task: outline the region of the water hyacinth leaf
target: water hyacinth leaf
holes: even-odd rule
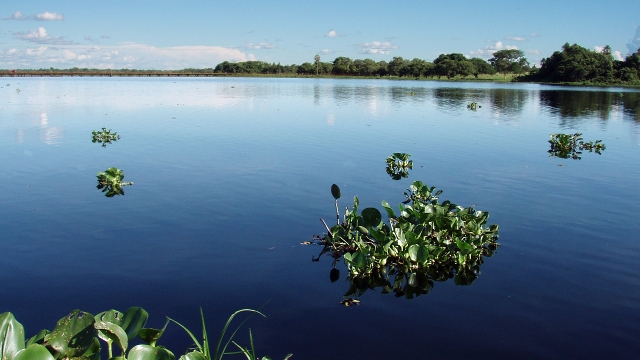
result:
[[[19,352],[13,357],[2,357],[2,359],[23,360],[55,360],[55,359],[46,347],[40,344],[36,344],[34,343]]]
[[[6,312],[0,315],[0,359],[11,359],[20,351],[24,349],[25,342],[24,329],[21,323],[16,320],[12,313]]]
[[[174,360],[175,356],[165,349],[160,347],[155,347],[148,345],[137,345],[130,350],[127,358],[130,360]]]
[[[167,321],[162,329],[147,328],[143,328],[138,332],[138,336],[147,343],[152,346],[155,346],[158,339],[161,337],[165,330],[169,322],[169,320],[167,320]]]
[[[124,320],[124,315],[122,312],[112,309],[111,310],[105,311],[98,314],[94,317],[97,323],[98,321],[107,322],[118,325],[122,325],[122,324]]]
[[[148,318],[148,314],[143,308],[139,307],[131,307],[124,313],[122,322],[120,325],[126,333],[130,342],[133,339],[137,336],[139,331],[146,325]]]
[[[74,310],[68,315],[59,320],[51,333],[46,338],[46,342],[58,355],[58,357],[74,357],[81,356],[92,346],[94,337],[98,334],[94,326],[95,321],[93,316],[89,313],[79,310]]]
[[[365,223],[365,226],[377,227],[380,223],[382,218],[381,213],[375,208],[367,208],[363,210],[362,211],[362,216]]]
[[[181,356],[179,360],[210,360],[201,352],[197,351],[193,351],[191,352]]]
[[[101,349],[100,342],[98,338],[94,338],[94,340],[92,346],[85,352],[81,358],[82,359],[86,358],[90,360],[100,360],[100,353]]]
[[[387,213],[389,218],[395,218],[396,216],[394,212],[388,203],[388,202],[383,200],[382,202],[382,206],[383,206]]]
[[[108,343],[110,341],[114,343],[119,346],[123,353],[126,353],[126,349],[128,348],[128,337],[126,333],[120,326],[109,322],[101,321],[95,323],[95,327],[98,331],[98,337]]]
[[[46,336],[47,335],[51,332],[48,330],[44,329],[29,339],[26,344],[26,348],[33,344],[37,343],[39,344],[43,344]]]
[[[339,186],[335,184],[332,184],[331,189],[332,196],[337,200],[338,199],[341,197],[341,192]]]
[[[366,228],[362,226],[358,226],[358,232],[359,230],[362,234],[367,235],[369,234],[369,232]]]

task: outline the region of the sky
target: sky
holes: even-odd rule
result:
[[[477,1],[385,0],[298,1],[240,0],[123,1],[71,0],[42,1],[38,0],[0,0],[0,69],[58,68],[173,69],[215,67],[219,62],[256,60],[286,64],[313,63],[316,54],[329,63],[340,56],[356,59],[390,60],[397,56],[407,59],[417,58],[432,61],[443,53],[461,53],[469,57],[490,58],[495,50],[519,48],[533,65],[568,43],[598,50],[609,44],[615,57],[621,60],[640,46],[640,0],[599,1],[589,0],[540,0],[533,2],[490,0]]]

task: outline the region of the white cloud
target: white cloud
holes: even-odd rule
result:
[[[4,18],[4,20],[20,20],[24,19],[24,16],[20,11],[16,12],[12,15]]]
[[[4,18],[4,20],[26,20],[49,21],[60,21],[64,20],[64,16],[56,13],[46,12],[40,14],[30,15],[25,15],[18,11],[12,15]]]
[[[488,45],[481,49],[474,51],[469,51],[469,55],[473,57],[479,57],[488,58],[492,57],[494,52],[505,49],[510,50],[518,49],[518,46],[504,45],[501,41],[497,41],[492,45]]]
[[[326,55],[334,53],[335,51],[327,49],[324,49],[319,52]]]
[[[600,46],[594,46],[594,50],[597,52],[601,53],[604,49],[604,47]]]
[[[339,36],[337,32],[335,30],[331,29],[325,36],[326,37],[335,37]]]
[[[526,41],[526,39],[522,37],[514,36],[516,37],[507,37],[506,40],[517,41]]]
[[[621,52],[619,51],[614,51],[613,54],[614,58],[619,61],[623,61],[624,60]]]
[[[398,47],[394,45],[390,42],[386,42],[372,41],[374,42],[369,42],[362,44],[356,45],[360,48],[359,53],[364,54],[389,54],[392,49],[397,49]]]
[[[537,37],[540,35],[536,33],[532,33],[531,35],[530,33],[530,37]]]
[[[526,49],[526,54],[533,55],[539,55],[541,54],[540,50],[536,49],[528,49],[527,51]]]
[[[42,21],[60,21],[64,20],[64,16],[60,14],[47,12],[43,12],[45,13],[35,15],[35,20]]]
[[[639,48],[640,50],[640,26],[636,27],[636,31],[634,36],[626,45],[628,49],[628,53],[631,54],[635,53]]]
[[[267,42],[261,42],[256,44],[254,43],[248,43],[243,47],[246,49],[254,50],[263,49],[272,49],[276,48],[276,46]]]
[[[65,45],[69,45],[74,43],[67,41],[62,37],[53,37],[46,33],[46,28],[40,27],[35,30],[31,30],[27,32],[17,32],[13,33],[14,37],[17,39],[37,43],[46,44]]]
[[[217,46],[192,46],[158,47],[142,44],[133,43],[114,46],[103,46],[72,44],[74,45],[48,46],[26,49],[11,49],[0,53],[0,68],[46,68],[52,66],[62,68],[79,67],[100,68],[171,69],[214,67],[218,63],[224,61],[240,61],[255,60],[255,55],[247,54],[237,49]],[[31,36],[44,37],[43,33]]]
[[[107,35],[106,35],[102,35],[101,38],[103,39],[107,39],[111,37]]]

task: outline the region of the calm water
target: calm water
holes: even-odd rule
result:
[[[0,100],[0,312],[12,311],[31,336],[77,307],[91,313],[142,305],[150,314],[149,327],[161,327],[168,315],[199,333],[199,306],[205,309],[210,335],[217,335],[230,313],[241,308],[261,308],[268,318],[252,318],[240,332],[242,344],[251,327],[259,354],[279,359],[292,352],[295,359],[408,358],[631,358],[640,353],[640,236],[640,93],[621,89],[588,89],[502,84],[467,84],[409,81],[282,79],[232,79],[2,78]],[[335,214],[329,186],[336,182],[342,189],[341,208],[357,194],[363,207],[379,205],[383,199],[394,205],[403,200],[402,192],[415,179],[444,190],[441,199],[491,212],[489,222],[500,225],[500,249],[481,266],[482,273],[471,286],[455,286],[452,281],[436,283],[432,293],[410,300],[368,291],[357,308],[338,304],[349,283],[329,281],[331,258],[310,262],[320,249],[299,244],[324,230],[319,218],[332,219]],[[579,161],[547,156],[549,134],[581,132],[586,140],[602,139],[608,148],[600,155],[584,153]],[[96,187],[96,173],[112,166],[120,168],[135,185],[125,188],[126,195],[107,198]],[[415,164],[409,178],[394,182],[385,172],[385,158],[395,152],[408,152]],[[187,334],[171,324],[160,342],[180,355],[191,344]],[[121,140],[104,148],[91,142],[91,131],[104,127],[119,132]],[[483,107],[474,112],[465,107],[473,100]]]

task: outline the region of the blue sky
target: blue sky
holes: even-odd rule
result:
[[[394,1],[333,1],[245,1],[184,0],[180,1],[76,1],[3,0],[0,4],[0,68],[66,68],[77,67],[104,68],[172,69],[213,67],[221,61],[258,60],[286,64],[312,62],[316,53],[326,62],[342,56],[358,59],[391,60],[394,56],[432,60],[442,53],[461,53],[471,57],[489,58],[494,50],[515,48],[523,50],[531,63],[537,64],[569,41],[594,50],[609,44],[620,60],[640,46],[640,2],[636,0],[601,1],[583,0],[522,2],[495,0],[473,1]]]

